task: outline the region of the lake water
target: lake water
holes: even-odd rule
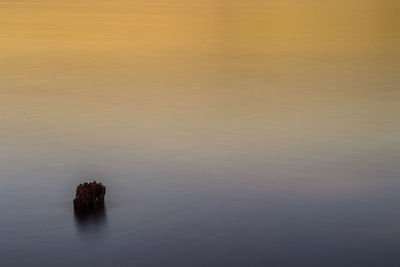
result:
[[[400,16],[400,3],[395,0],[270,0],[266,1],[182,0],[97,1],[87,0],[1,0],[0,5],[0,266],[386,266],[400,266]],[[107,185],[106,211],[83,219],[74,216],[72,202],[77,184],[94,179]]]

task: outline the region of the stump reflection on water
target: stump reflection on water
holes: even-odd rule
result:
[[[86,230],[91,228],[94,226],[97,230],[100,226],[101,228],[105,225],[107,215],[106,214],[106,208],[107,207],[103,206],[102,207],[95,209],[97,210],[87,211],[83,212],[75,209],[74,214],[75,221],[80,230]]]

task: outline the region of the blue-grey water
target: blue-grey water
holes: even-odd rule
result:
[[[169,0],[165,1],[1,0],[0,5],[0,266],[278,266],[400,266],[400,26],[398,1],[389,0],[355,0],[321,1],[313,0],[253,1]],[[74,215],[72,202],[77,184],[94,179],[107,185],[106,210],[83,219]]]

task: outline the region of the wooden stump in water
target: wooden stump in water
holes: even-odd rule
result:
[[[75,211],[82,212],[92,211],[104,208],[104,200],[106,189],[102,184],[95,181],[94,182],[81,184],[77,186],[76,191],[76,196],[74,200],[73,199],[74,207]]]

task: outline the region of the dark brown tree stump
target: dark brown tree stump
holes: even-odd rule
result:
[[[73,199],[74,207],[75,211],[82,212],[86,212],[98,210],[104,208],[104,200],[106,189],[102,184],[95,181],[94,182],[81,184],[77,186],[76,191],[76,196],[74,200]]]

